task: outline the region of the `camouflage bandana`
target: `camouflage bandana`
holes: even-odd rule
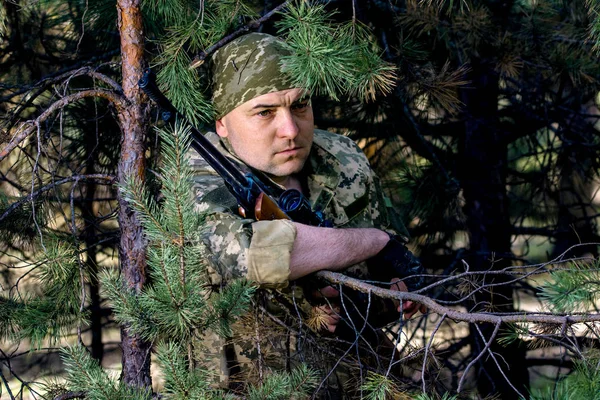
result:
[[[282,57],[290,54],[289,50],[285,49],[281,40],[273,36],[260,33],[250,33],[233,41],[213,54],[213,105],[217,114],[216,120],[221,118],[240,105],[258,96],[273,92],[294,88],[291,78],[281,71],[280,62]]]

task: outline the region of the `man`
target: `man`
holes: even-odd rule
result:
[[[261,288],[272,289],[262,294],[275,301],[264,300],[256,306],[269,315],[271,324],[300,315],[299,329],[303,329],[302,318],[316,318],[319,326],[330,332],[337,332],[341,317],[339,292],[331,286],[308,290],[294,285],[295,281],[321,270],[343,271],[356,277],[369,278],[364,262],[378,255],[390,242],[390,234],[405,234],[404,228],[393,223],[394,219],[365,156],[351,140],[342,136],[315,129],[309,93],[294,86],[290,77],[281,71],[281,63],[289,53],[279,40],[269,35],[253,33],[237,39],[215,53],[213,60],[213,103],[217,112],[216,134],[208,134],[209,139],[235,160],[264,173],[277,185],[287,189],[294,188],[301,191],[309,200],[314,209],[321,210],[336,228],[314,227],[286,220],[256,221],[242,218],[236,211],[237,206],[220,179],[209,171],[198,178],[197,193],[199,200],[198,210],[208,213],[208,230],[204,239],[211,254],[212,279],[215,284],[224,284],[235,279],[246,279]],[[289,368],[291,362],[302,361],[304,355],[298,353],[299,342],[287,331],[280,337],[288,346],[283,346],[271,336],[266,346],[251,332],[246,332],[255,339],[253,344],[246,339],[234,340],[226,346],[230,364],[234,355],[243,364],[240,354],[258,353],[248,358],[259,359],[258,364],[249,362],[254,370],[271,365],[265,352],[287,355],[283,357],[271,357],[280,366]],[[403,309],[406,318],[418,311],[419,305],[406,302]],[[290,305],[287,313],[271,312],[275,307],[272,303],[286,303]],[[403,282],[397,282],[392,286],[398,290],[407,290]],[[263,314],[260,324],[254,321],[255,326],[266,323]],[[239,364],[235,364],[235,372],[239,371]],[[231,376],[231,369],[224,374]]]

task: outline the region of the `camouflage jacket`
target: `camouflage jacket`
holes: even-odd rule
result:
[[[208,370],[220,371],[220,385],[225,387],[260,379],[258,370],[265,367],[271,370],[287,369],[299,362],[307,363],[315,368],[321,368],[326,376],[329,361],[323,349],[331,348],[330,342],[320,345],[318,339],[305,339],[312,334],[306,323],[314,309],[304,296],[305,287],[288,282],[290,255],[296,234],[294,225],[288,221],[256,221],[239,217],[236,199],[228,192],[223,180],[197,155],[192,162],[195,168],[195,191],[198,211],[207,213],[207,229],[202,236],[210,255],[211,280],[214,285],[223,285],[234,279],[246,279],[265,289],[256,300],[258,306],[235,324],[233,337],[225,340],[209,334],[203,342],[207,345],[202,356]],[[337,228],[360,228],[375,227],[408,236],[405,229],[397,220],[389,202],[383,195],[378,179],[371,169],[365,155],[350,138],[315,129],[313,148],[302,172],[303,190],[308,197],[313,208],[322,210]],[[341,393],[349,375],[345,371],[340,379],[339,366],[335,374],[331,375],[326,392]],[[348,269],[346,273],[366,279],[366,265],[362,263]],[[216,134],[210,133],[206,136],[225,154],[230,155],[227,143],[221,142]],[[265,314],[276,315],[277,320],[298,328],[293,335]]]
[[[211,265],[214,269],[212,276],[213,284],[222,284],[232,279],[245,278],[263,288],[283,288],[288,286],[290,256],[296,232],[293,224],[286,220],[266,221],[256,221],[242,218],[238,213],[235,198],[229,193],[222,180],[199,156],[192,160],[196,170],[195,191],[199,211],[208,213],[208,228],[203,237],[211,256]],[[315,130],[313,147],[302,173],[306,193],[313,209],[322,210],[326,218],[332,221],[334,226],[340,228],[361,228],[374,227],[406,236],[408,241],[408,234],[391,208],[389,200],[384,197],[378,179],[371,169],[365,155],[352,140],[346,137],[320,130]],[[207,137],[226,154],[231,155],[226,149],[227,145],[221,142],[216,134],[210,132]],[[363,278],[362,268],[351,268],[349,273]]]

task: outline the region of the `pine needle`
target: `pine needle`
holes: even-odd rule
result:
[[[541,287],[541,292],[540,296],[547,302],[548,306],[552,311],[562,313],[568,313],[574,310],[586,310],[593,309],[594,305],[600,297],[600,277],[599,262],[595,261],[592,265],[588,265],[582,262],[574,262],[569,264],[569,270],[556,271],[551,273],[551,279]]]
[[[326,12],[323,5],[311,2],[299,1],[291,4],[282,16],[282,20],[276,24],[279,34],[283,35],[292,55],[283,58],[282,69],[294,78],[295,86],[302,87],[317,95],[326,95],[337,101],[340,97],[355,96],[362,101],[373,101],[378,94],[386,95],[391,92],[396,83],[396,74],[394,66],[383,61],[366,27],[354,21],[347,24],[336,24],[331,22],[333,14]]]

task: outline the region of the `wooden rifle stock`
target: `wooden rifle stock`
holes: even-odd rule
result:
[[[264,193],[260,193],[256,201],[256,204],[254,212],[255,218],[258,220],[270,220],[285,219],[290,220],[290,217],[281,209],[277,203],[268,196],[267,197]]]

